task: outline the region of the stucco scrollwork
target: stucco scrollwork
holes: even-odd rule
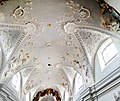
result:
[[[67,5],[72,9],[74,13],[79,9],[80,5],[76,3],[72,0],[71,0],[67,2],[66,1],[66,5]]]
[[[29,80],[27,84],[23,89],[23,93],[26,94],[29,90],[33,88],[33,83],[34,81],[32,79],[30,82]]]
[[[26,2],[25,1],[25,6],[22,6],[20,5],[14,9],[11,15],[15,20],[19,22],[24,23],[24,24],[28,22],[29,18],[28,20],[29,17],[28,16],[29,13],[32,8],[32,1],[30,0]]]
[[[27,65],[30,61],[30,54],[24,51],[25,50],[20,50],[20,51],[18,55],[19,56],[14,56],[11,60],[9,64],[9,68],[14,71],[16,71],[20,69],[21,68],[23,67],[21,66]]]
[[[20,6],[18,6],[13,12],[13,16],[16,20],[19,19],[24,16],[25,12],[23,8]]]
[[[90,11],[82,6],[81,7],[79,11],[80,18],[85,19],[91,18],[90,17]]]
[[[66,3],[72,10],[74,14],[75,20],[73,21],[77,24],[84,23],[82,22],[87,23],[87,18],[88,20],[91,16],[90,10],[84,7],[79,5],[80,4],[74,3],[76,2],[71,0]]]

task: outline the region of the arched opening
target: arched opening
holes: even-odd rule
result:
[[[83,80],[82,76],[78,73],[77,73],[75,78],[74,91],[74,95],[76,95],[82,88],[83,84]]]
[[[49,88],[42,91],[39,91],[33,99],[33,101],[48,101],[50,100],[45,100],[49,95],[51,99],[51,97],[56,99],[53,100],[52,98],[50,101],[61,101],[61,98],[59,93],[58,92],[58,91],[51,89],[53,88]]]
[[[20,83],[21,79],[19,71],[18,74],[17,72],[14,76],[13,74],[12,81],[12,87],[17,91],[19,91],[20,87]]]

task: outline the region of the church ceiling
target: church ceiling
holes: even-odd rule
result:
[[[109,38],[110,36],[120,38],[119,34],[113,35],[109,31],[105,31],[105,26],[101,32],[101,23],[99,11],[99,8],[95,0],[74,0],[76,1],[68,0],[13,0],[8,0],[4,5],[0,6],[1,11],[0,12],[0,16],[2,16],[2,20],[0,20],[1,24],[0,25],[0,39],[1,51],[2,51],[0,55],[2,59],[0,62],[1,68],[0,68],[2,72],[1,81],[5,82],[9,82],[9,81],[15,73],[20,72],[23,78],[26,79],[23,83],[24,83],[23,91],[25,94],[30,90],[35,87],[39,86],[39,84],[44,85],[44,90],[48,86],[53,87],[53,85],[61,86],[69,92],[71,91],[72,84],[76,71],[80,73],[84,77],[87,84],[93,83],[94,79],[93,70],[94,72],[94,60],[96,52],[102,42]]]

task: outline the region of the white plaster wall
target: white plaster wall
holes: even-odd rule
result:
[[[119,86],[118,86],[112,90],[111,91],[110,90],[108,94],[108,92],[104,94],[103,95],[98,97],[98,101],[115,101],[114,94],[117,96],[118,96],[118,91],[120,91],[120,83]]]
[[[1,84],[0,85],[0,101],[19,101],[17,97],[15,96],[14,95],[14,94],[11,89],[6,86],[7,85]]]
[[[99,63],[98,56],[96,56],[95,63],[95,82],[97,83],[98,82],[111,73],[111,72],[120,67],[120,41],[118,40],[113,40],[114,43],[118,51],[119,55],[119,57],[115,58],[111,63],[107,65],[103,71],[102,73],[100,65]]]
[[[15,96],[19,99],[20,98],[19,95],[19,91],[18,93],[12,85],[12,82],[11,79],[7,85],[12,91],[12,92],[14,95]]]

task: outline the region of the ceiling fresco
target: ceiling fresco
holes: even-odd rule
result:
[[[76,72],[80,73],[83,77],[86,84],[88,87],[94,83],[94,68],[95,56],[98,49],[103,42],[109,38],[112,37],[120,39],[119,28],[119,23],[115,20],[109,23],[110,20],[99,13],[99,6],[95,0],[35,0],[8,0],[2,5],[0,7],[1,10],[0,13],[4,14],[4,20],[0,20],[0,53],[1,59],[0,63],[1,67],[1,78],[0,76],[1,82],[8,83],[12,77],[15,73],[20,72],[22,76],[23,80],[23,85],[22,90],[24,96],[28,92],[36,87],[40,89],[40,90],[44,90],[48,88],[59,89],[61,88],[67,91],[71,95],[73,83],[75,76]],[[116,31],[118,33],[111,33]]]

